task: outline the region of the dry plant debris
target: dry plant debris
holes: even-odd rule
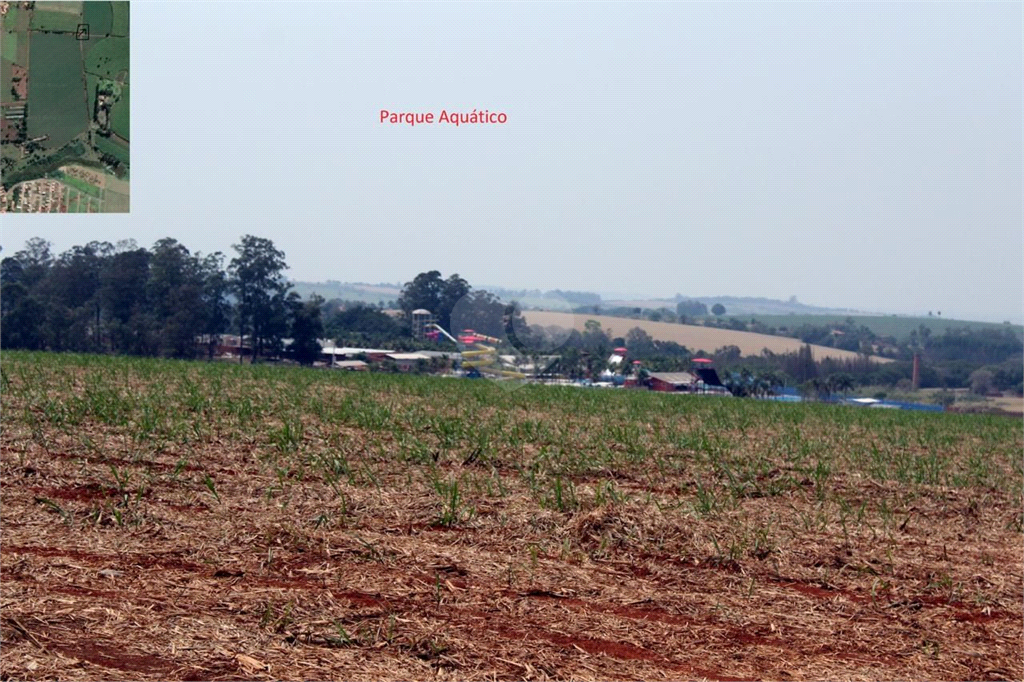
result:
[[[527,386],[511,392],[488,382],[276,368],[5,352],[2,370],[2,534],[0,538],[0,679],[59,680],[489,679],[934,680],[1022,679],[1022,435],[1019,420],[975,415],[908,413],[691,396]]]

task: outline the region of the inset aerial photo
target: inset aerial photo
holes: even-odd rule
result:
[[[0,68],[0,212],[35,213],[124,213],[129,211],[130,145],[130,73],[129,1],[58,1],[32,2],[0,2],[0,39],[2,46]]]

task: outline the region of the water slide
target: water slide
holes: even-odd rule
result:
[[[467,330],[458,340],[436,323],[429,326],[438,331],[458,346],[461,352],[462,361],[460,365],[464,368],[471,368],[483,373],[518,379],[526,378],[525,374],[519,372],[503,369],[498,358],[496,347],[486,345],[481,342],[499,343],[500,339]]]

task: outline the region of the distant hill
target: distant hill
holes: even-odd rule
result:
[[[784,327],[792,330],[804,325],[822,326],[843,321],[850,317],[855,325],[868,327],[878,336],[891,336],[900,341],[908,339],[911,331],[917,331],[922,324],[934,334],[944,333],[948,329],[957,329],[967,327],[973,329],[1011,329],[1020,337],[1024,337],[1024,326],[997,323],[961,320],[938,317],[926,317],[866,315],[850,315],[838,314],[830,315],[814,314],[763,315],[757,314],[749,316],[732,315],[730,310],[725,317],[752,317],[760,322],[778,329]]]
[[[949,328],[1003,328],[1003,324],[949,319],[940,317],[922,317],[870,314],[859,311],[802,304],[794,298],[787,301],[757,297],[714,296],[635,299],[604,299],[595,292],[528,289],[514,290],[498,287],[480,286],[475,288],[490,291],[504,300],[518,300],[523,307],[545,310],[564,311],[568,305],[593,304],[605,309],[620,307],[649,309],[668,308],[675,311],[677,302],[696,299],[710,307],[720,302],[726,309],[725,318],[735,317],[749,321],[752,317],[770,326],[793,329],[805,324],[819,326],[852,318],[855,324],[866,326],[879,336],[893,336],[900,341],[923,324],[934,333],[942,333]],[[292,281],[293,287],[304,299],[315,293],[329,300],[336,298],[375,304],[386,304],[399,298],[401,283],[323,282]],[[1018,335],[1024,337],[1024,326],[1010,325]]]
[[[291,281],[292,288],[304,298],[317,294],[329,300],[335,298],[376,304],[380,303],[384,304],[398,299],[403,285],[398,283],[381,283],[375,284],[331,281],[319,282]],[[600,295],[590,292],[561,291],[557,290],[543,291],[538,289],[528,290],[517,290],[488,286],[473,286],[474,290],[487,290],[505,301],[518,301],[524,308],[539,308],[559,310],[565,310],[577,305],[593,303],[600,304]]]
[[[516,300],[526,308],[563,310],[568,306],[589,305],[599,305],[606,308],[621,306],[658,309],[664,307],[674,310],[678,302],[684,300],[699,300],[710,307],[717,303],[724,305],[729,316],[805,314],[844,315],[864,312],[844,309],[812,306],[793,301],[783,301],[765,298],[741,297],[685,297],[618,300],[604,299],[596,292],[529,289],[515,290],[496,286],[474,285],[474,289],[486,290],[507,301]],[[335,298],[363,301],[369,303],[386,303],[399,297],[402,283],[373,283],[329,281],[319,282],[291,281],[295,290],[305,298],[315,293],[328,299]]]
[[[625,336],[632,327],[639,327],[644,330],[655,340],[674,341],[694,351],[699,350],[711,352],[723,346],[736,345],[744,356],[760,355],[765,348],[774,353],[784,353],[798,351],[804,344],[797,339],[724,329],[596,315],[575,314],[545,311],[525,311],[527,323],[583,330],[587,320],[595,320],[614,336]],[[851,359],[858,357],[857,353],[829,347],[813,345],[812,350],[816,361],[824,358]],[[887,363],[892,361],[886,358],[874,358],[878,363]]]
[[[333,281],[316,282],[291,281],[294,290],[305,299],[316,293],[327,300],[336,299],[341,299],[375,304],[388,302],[397,299],[401,290],[400,284],[388,283],[373,284],[367,283],[353,283]]]
[[[790,314],[807,315],[835,315],[864,314],[864,311],[808,305],[798,302],[794,297],[787,301],[757,297],[714,296],[698,297],[677,296],[672,298],[619,300],[608,300],[601,303],[607,307],[624,307],[659,308],[663,307],[675,310],[677,303],[690,300],[702,302],[710,308],[717,303],[726,307],[726,315],[740,317],[755,315],[786,315]]]

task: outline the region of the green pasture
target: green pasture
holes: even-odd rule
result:
[[[34,3],[37,11],[41,9],[49,11],[81,16],[83,12],[83,0],[38,0]]]
[[[129,71],[130,61],[130,43],[128,38],[112,37],[101,40],[90,47],[86,55],[85,72],[116,81],[118,74]]]
[[[84,3],[83,23],[89,24],[90,38],[97,37],[105,37],[111,35],[113,24],[113,11],[110,2],[91,0]]]
[[[8,7],[8,12],[0,21],[0,29],[4,32],[13,32],[18,30],[18,21],[20,17],[21,9],[13,4]]]
[[[79,42],[73,35],[32,33],[31,39],[30,96],[31,113],[28,119],[28,134],[30,138],[48,134],[49,139],[41,144],[46,148],[55,149],[66,144],[88,128],[90,113],[86,108],[85,83]]]
[[[81,11],[81,3],[64,3],[68,5],[78,5],[77,11],[56,11],[52,9],[40,9],[50,5],[51,3],[38,2],[32,15],[31,26],[32,31],[43,31],[64,32],[74,34],[79,26],[83,21]]]
[[[4,102],[10,101],[14,101],[14,97],[11,93],[12,83],[12,62],[5,57],[0,57],[0,88],[2,88]]]
[[[112,140],[101,136],[94,136],[93,143],[96,149],[103,153],[110,154],[126,165],[130,165],[130,150]]]
[[[11,62],[17,62],[19,36],[17,33],[5,31],[0,34],[0,57]]]
[[[130,140],[130,111],[129,86],[126,84],[120,87],[121,93],[119,98],[113,106],[111,110],[111,131],[126,140]]]
[[[112,35],[125,37],[129,35],[130,19],[130,9],[128,0],[116,0],[110,3],[112,11],[112,27],[111,31]]]

